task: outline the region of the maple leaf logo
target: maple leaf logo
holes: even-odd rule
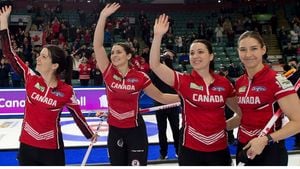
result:
[[[35,42],[39,41],[41,39],[38,35],[34,35],[36,36],[32,37],[32,40]]]

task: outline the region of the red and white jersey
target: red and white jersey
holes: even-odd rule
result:
[[[32,71],[13,51],[10,45],[11,43],[8,30],[2,30],[0,33],[1,42],[2,42],[4,56],[8,58],[13,68],[24,76],[26,93],[26,103],[20,139],[20,142],[36,147],[48,149],[59,149],[63,145],[58,141],[62,140],[61,136],[60,121],[60,115],[63,108],[65,105],[69,109],[76,123],[86,138],[91,138],[93,134],[86,121],[81,111],[74,92],[72,86],[69,85],[60,80],[59,80],[56,88],[48,87],[43,78]]]
[[[207,86],[201,76],[197,72],[193,70],[191,74],[183,74],[175,71],[175,78],[174,87],[183,100],[183,115],[182,113],[183,121],[182,126],[184,127],[183,146],[199,151],[210,152],[225,149],[227,146],[226,125],[225,112],[225,105],[226,99],[235,96],[235,92],[234,88],[229,80],[222,76],[215,74],[211,74],[215,80],[211,84]]]
[[[83,63],[79,64],[79,79],[90,79],[90,75],[92,70],[91,67],[91,65],[87,63],[83,64],[81,64]]]
[[[107,68],[103,74],[104,80],[106,84],[106,91],[108,103],[109,110],[108,121],[109,125],[121,128],[130,128],[138,126],[137,119],[137,114],[139,111],[139,97],[142,90],[152,83],[150,79],[144,72],[133,70],[135,69],[130,69],[123,78],[121,74],[112,64],[109,64]]]
[[[282,75],[277,73],[266,65],[265,65],[263,69],[254,75],[254,76],[251,80],[246,73],[236,80],[236,88],[238,99],[238,103],[242,111],[242,115],[241,124],[239,128],[238,135],[238,140],[242,143],[246,143],[253,138],[258,136],[263,128],[271,118],[273,114],[277,111],[278,107],[275,106],[276,101],[281,98],[288,95],[295,93],[295,90],[292,84],[287,78]],[[272,133],[276,126],[275,126],[269,131]]]

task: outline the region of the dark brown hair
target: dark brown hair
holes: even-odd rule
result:
[[[125,49],[126,54],[132,54],[130,55],[134,56],[134,51],[133,51],[128,43],[120,42],[119,43],[115,43],[114,46],[117,45],[121,46],[122,48],[123,46],[124,51]]]
[[[59,77],[62,75],[60,74],[64,74],[65,83],[72,85],[71,84],[72,77],[73,63],[73,59],[70,55],[66,55],[66,52],[62,49],[55,45],[48,45],[44,47],[47,48],[50,56],[52,60],[52,63],[56,63],[59,65],[58,68],[55,73],[56,76]]]
[[[208,50],[209,54],[213,54],[213,50],[211,42],[205,39],[195,39],[192,43],[192,44],[195,43],[201,43],[205,45]],[[209,69],[212,70],[214,70],[214,59],[210,62],[209,67]]]

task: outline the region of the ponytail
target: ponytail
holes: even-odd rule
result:
[[[52,63],[58,63],[59,66],[55,73],[57,77],[60,77],[63,73],[64,75],[65,83],[71,85],[72,76],[73,64],[73,58],[62,49],[55,45],[49,45],[45,47],[48,49],[50,56],[52,59]]]

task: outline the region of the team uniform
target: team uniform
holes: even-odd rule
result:
[[[26,93],[26,105],[24,115],[24,119],[22,125],[22,129],[20,137],[20,148],[18,157],[20,165],[65,165],[64,147],[63,142],[62,133],[60,127],[60,117],[63,107],[67,106],[73,117],[76,123],[86,138],[91,138],[93,134],[80,110],[80,107],[71,86],[59,80],[56,88],[48,87],[42,77],[38,75],[32,70],[21,60],[19,56],[14,53],[10,45],[11,43],[8,30],[2,30],[0,33],[1,42],[2,42],[4,56],[8,58],[11,64],[16,71],[24,76]]]
[[[238,132],[238,138],[237,161],[238,164],[241,160],[239,153],[246,144],[252,139],[259,136],[260,133],[264,127],[271,118],[278,108],[278,103],[276,103],[277,100],[285,96],[295,93],[295,90],[292,84],[287,78],[282,75],[278,74],[268,66],[266,64],[263,69],[254,75],[254,76],[251,80],[246,73],[236,80],[236,88],[238,99],[238,103],[243,113],[240,126]],[[280,142],[271,143],[264,148],[262,154],[256,156],[253,160],[249,160],[245,165],[287,165],[287,160],[288,158],[287,151],[284,145],[284,141],[278,141]],[[281,128],[281,119],[279,119],[271,129],[269,133],[271,133]]]
[[[231,165],[232,160],[228,148],[227,143],[226,126],[225,113],[224,111],[226,99],[235,96],[235,90],[229,80],[222,76],[212,73],[214,80],[208,87],[201,76],[197,72],[193,70],[191,74],[183,74],[175,71],[175,78],[174,87],[183,100],[182,117],[182,127],[180,139],[179,158],[179,165],[212,165],[216,166],[221,165]]]
[[[83,63],[79,64],[79,73],[80,85],[83,86],[88,86],[89,84],[89,82],[91,78],[90,75],[91,77],[91,73],[92,69],[90,64],[89,63],[83,64],[81,64]]]
[[[150,78],[143,72],[130,69],[124,77],[121,74],[110,62],[103,74],[104,80],[106,84],[106,91],[109,109],[108,120],[109,127],[108,142],[109,156],[112,165],[147,165],[148,142],[145,123],[139,112],[139,97],[142,90],[151,84]]]

